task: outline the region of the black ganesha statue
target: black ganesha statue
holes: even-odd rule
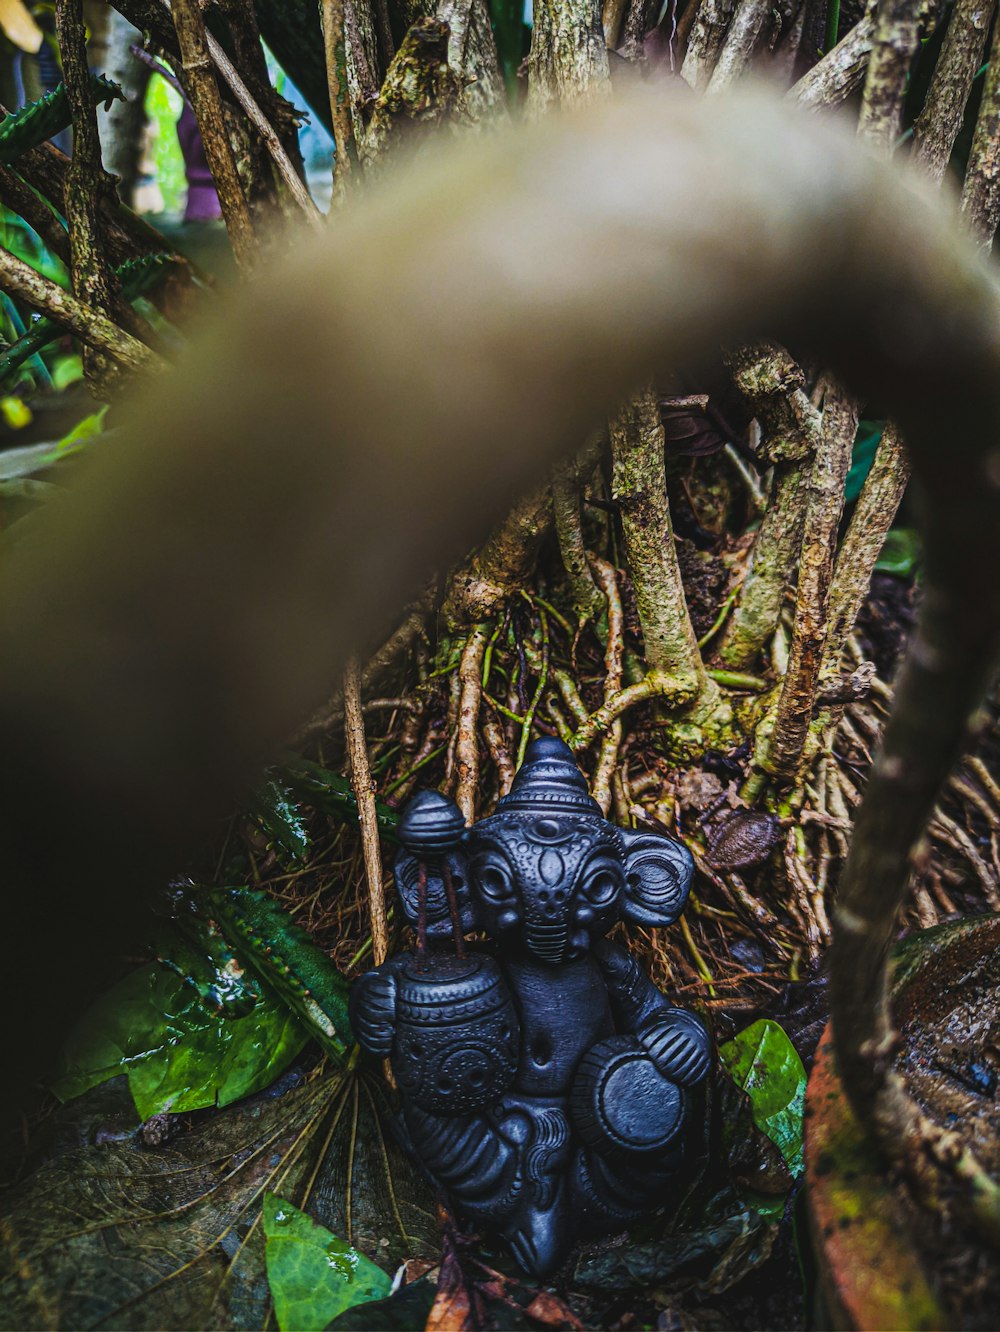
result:
[[[351,993],[351,1019],[359,1044],[373,1055],[389,1058],[402,1100],[402,1129],[411,1152],[449,1197],[463,1223],[503,1241],[524,1271],[539,1278],[556,1269],[578,1241],[621,1230],[651,1208],[674,1204],[694,1150],[692,1090],[706,1077],[711,1059],[708,1034],[697,1017],[669,1003],[626,950],[604,937],[621,918],[647,926],[666,926],[678,919],[687,899],[693,863],[685,847],[664,835],[620,829],[605,820],[566,744],[545,737],[533,742],[510,790],[492,815],[467,828],[455,803],[430,790],[416,795],[401,817],[395,875],[403,913],[417,931],[417,950],[391,959],[358,979]],[[466,947],[463,935],[484,932],[490,943]]]

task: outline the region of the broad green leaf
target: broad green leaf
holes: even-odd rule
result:
[[[281,1332],[322,1332],[330,1321],[349,1308],[369,1301],[383,1299],[390,1293],[392,1281],[384,1271],[306,1214],[272,1193],[264,1197],[263,1212],[267,1273],[277,1321]]]
[[[309,1035],[283,1002],[268,989],[261,987],[250,1011],[241,1015],[240,1007],[226,1002],[227,987],[234,977],[222,967],[217,985],[205,994],[190,975],[180,975],[166,963],[156,961],[127,976],[94,1006],[68,1041],[53,1090],[63,1102],[124,1071],[142,1120],[164,1111],[179,1112],[227,1104],[269,1085],[303,1047]]]
[[[76,353],[68,353],[57,357],[52,368],[52,374],[53,388],[57,391],[61,391],[83,379],[84,375],[82,361],[82,357]]]
[[[780,1150],[791,1172],[796,1176],[803,1170],[803,1120],[806,1073],[797,1052],[782,1027],[771,1019],[761,1019],[718,1048],[719,1055],[731,1078],[750,1098],[755,1124]]]

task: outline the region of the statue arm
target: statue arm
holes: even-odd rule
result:
[[[711,1059],[711,1043],[707,1029],[695,1015],[672,1005],[645,974],[634,957],[616,944],[603,940],[595,947],[595,954],[607,984],[613,1013],[619,1032],[635,1035],[662,1074],[683,1085],[692,1085],[701,1081],[708,1072]]]
[[[396,1028],[396,976],[403,958],[396,957],[359,977],[352,985],[349,997],[349,1015],[352,1029],[359,1044],[366,1052],[380,1058],[386,1058],[391,1054]]]

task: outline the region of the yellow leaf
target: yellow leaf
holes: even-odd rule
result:
[[[43,33],[26,7],[22,0],[0,0],[0,27],[9,39],[23,51],[34,54],[38,52],[43,40]]]

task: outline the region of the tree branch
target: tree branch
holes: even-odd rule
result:
[[[200,130],[207,160],[212,173],[236,262],[243,274],[249,274],[256,262],[257,247],[254,229],[245,195],[239,178],[223,112],[222,102],[209,53],[204,18],[197,0],[173,0],[172,11],[181,57],[180,73]]]
[[[4,249],[0,248],[0,287],[23,300],[34,309],[48,316],[89,346],[107,353],[123,366],[136,370],[160,369],[164,364],[157,354],[112,322],[103,312],[76,298]]]

